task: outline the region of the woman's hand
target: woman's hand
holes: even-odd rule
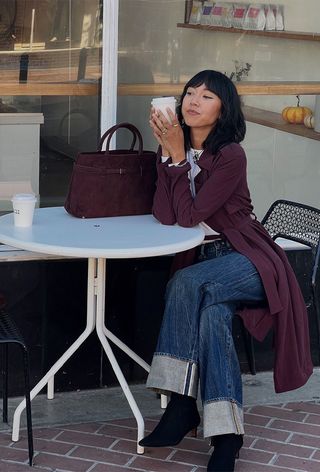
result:
[[[184,142],[184,137],[182,129],[175,114],[167,107],[167,112],[170,118],[169,122],[162,112],[151,107],[150,120],[150,126],[157,141],[162,147],[162,152],[163,156],[171,157],[173,163],[179,163],[185,159]]]

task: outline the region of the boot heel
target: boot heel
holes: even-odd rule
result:
[[[242,435],[228,434],[223,435],[218,435],[214,437],[214,446],[215,446],[207,467],[207,472],[228,471],[234,471],[235,463],[235,459],[239,457],[239,451],[243,444],[243,439]]]
[[[193,434],[196,438],[196,430],[200,423],[201,419],[197,409],[196,400],[191,397],[189,397],[173,393],[166,409],[158,424],[152,432],[146,437],[139,441],[139,445],[145,447],[167,447],[174,446],[180,443],[183,438],[189,433]]]
[[[194,428],[190,431],[190,436],[194,438],[197,438],[197,428],[198,427]]]

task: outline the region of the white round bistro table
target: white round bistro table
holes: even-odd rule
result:
[[[184,228],[177,225],[169,226],[160,224],[153,216],[149,215],[87,219],[79,219],[71,216],[61,207],[35,209],[33,225],[27,228],[14,227],[12,213],[0,217],[0,242],[22,249],[41,253],[75,257],[88,258],[87,315],[86,328],[81,334],[30,392],[31,401],[47,384],[47,395],[49,399],[54,398],[54,376],[92,332],[95,328],[99,340],[113,369],[137,422],[138,428],[137,443],[144,435],[144,420],[114,355],[108,340],[113,342],[146,371],[151,367],[105,327],[105,298],[106,258],[139,258],[172,254],[192,248],[200,244],[204,238],[204,232],[200,227]],[[25,399],[14,410],[12,440],[18,442],[21,413],[25,407]],[[141,454],[145,450],[137,444],[137,452]]]

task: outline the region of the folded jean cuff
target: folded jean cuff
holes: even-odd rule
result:
[[[147,388],[155,389],[157,392],[167,394],[168,391],[190,396],[197,399],[198,383],[198,367],[196,363],[189,361],[161,354],[155,354],[152,361],[151,368],[147,381]]]
[[[205,438],[223,434],[244,434],[243,417],[243,410],[235,401],[225,400],[218,400],[214,401],[209,401],[204,403],[203,408],[203,434]]]

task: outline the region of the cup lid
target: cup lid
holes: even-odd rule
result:
[[[13,201],[19,201],[17,200],[24,201],[36,201],[37,199],[35,195],[36,194],[24,193],[20,193],[13,195],[12,200]]]
[[[168,97],[156,97],[152,99],[151,103],[156,103],[158,101],[163,102],[167,102],[176,101],[175,97],[174,96],[170,96]]]

